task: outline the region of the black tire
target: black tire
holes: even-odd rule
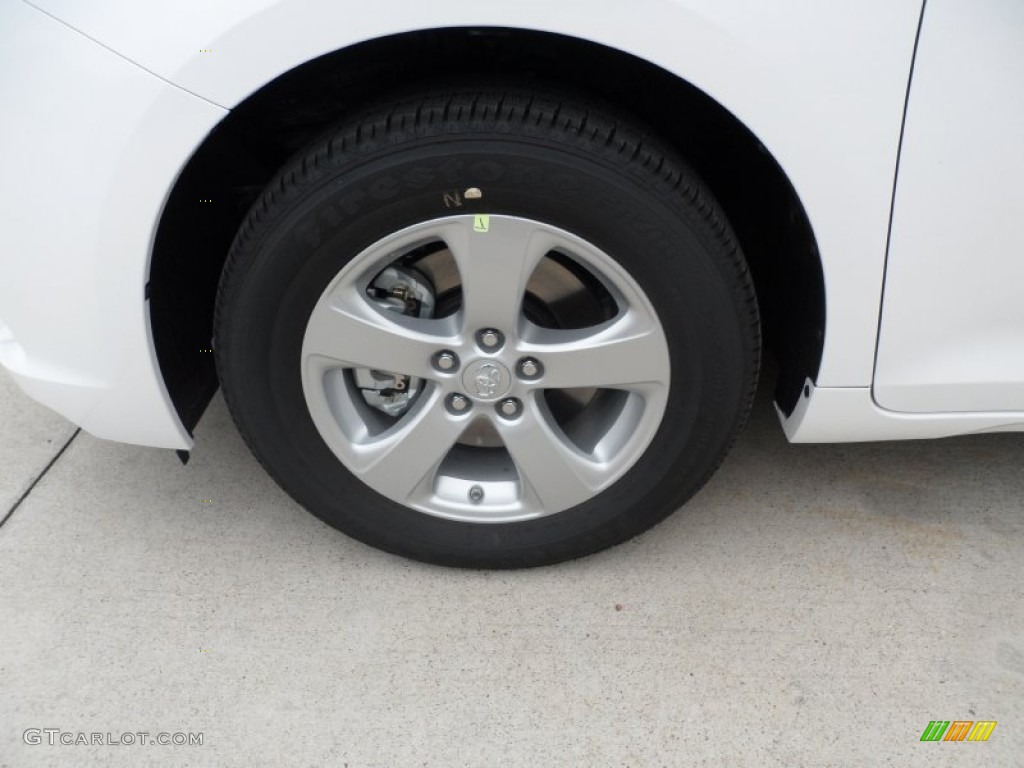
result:
[[[753,397],[759,365],[760,336],[757,306],[747,267],[726,218],[705,186],[677,155],[623,117],[573,98],[539,97],[524,89],[457,88],[376,107],[314,144],[282,170],[250,212],[233,245],[219,286],[215,333],[216,360],[226,400],[243,437],[263,466],[293,498],[333,527],[375,547],[423,561],[450,566],[500,568],[537,566],[583,556],[629,539],[663,519],[696,492],[717,468],[745,421]],[[671,387],[665,415],[647,451],[617,482],[590,500],[556,514],[523,522],[484,524],[447,520],[407,508],[373,491],[343,465],[320,437],[305,403],[299,371],[299,352],[310,311],[334,275],[357,253],[388,234],[429,218],[476,211],[538,219],[584,237],[618,261],[646,293],[662,324],[670,353]],[[486,185],[486,200],[461,200],[456,210],[450,192]]]

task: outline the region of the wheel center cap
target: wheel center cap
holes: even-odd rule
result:
[[[473,399],[489,401],[503,397],[511,389],[512,378],[508,368],[496,360],[485,359],[475,361],[467,366],[463,373],[462,379],[465,390]]]

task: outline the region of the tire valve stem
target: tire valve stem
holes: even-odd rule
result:
[[[484,498],[484,491],[480,485],[473,485],[469,490],[468,497],[471,502],[478,505]]]

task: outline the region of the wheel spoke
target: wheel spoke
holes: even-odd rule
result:
[[[303,356],[317,355],[333,359],[346,366],[363,367],[427,378],[432,374],[431,357],[436,350],[454,340],[454,336],[426,333],[420,330],[425,325],[435,325],[442,331],[445,324],[420,321],[396,314],[393,320],[356,296],[345,301],[325,301],[317,308],[307,329],[303,347]]]
[[[554,243],[550,235],[533,222],[507,217],[488,219],[487,231],[476,231],[484,226],[478,216],[455,222],[445,232],[445,238],[454,257],[462,281],[463,319],[465,329],[492,327],[510,334],[517,327],[527,283],[535,268]]]
[[[668,386],[670,372],[669,361],[663,336],[657,324],[633,311],[627,311],[624,315],[601,327],[564,331],[538,328],[521,347],[521,352],[541,358],[545,368],[542,384],[545,388],[597,387],[630,389],[647,385]]]
[[[568,442],[538,399],[531,398],[524,410],[523,416],[517,422],[497,425],[501,436],[526,486],[543,508],[549,510],[561,510],[581,503],[596,493],[607,479],[607,467],[584,456]]]
[[[376,439],[353,446],[353,467],[371,487],[388,487],[393,495],[405,499],[410,498],[426,478],[432,478],[438,466],[448,453],[466,425],[449,415],[444,408],[442,394],[435,389],[423,406],[410,412],[393,428]]]

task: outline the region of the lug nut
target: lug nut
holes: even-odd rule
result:
[[[484,496],[484,491],[480,485],[474,485],[469,489],[468,496],[469,499],[472,503],[477,504],[483,500]]]
[[[538,360],[530,358],[525,358],[519,362],[519,373],[521,377],[531,379],[541,376],[542,368]]]
[[[455,353],[446,350],[440,352],[435,355],[433,363],[435,368],[439,370],[448,372],[454,370],[458,365],[458,359]]]
[[[477,336],[479,345],[487,349],[494,349],[500,346],[503,340],[501,332],[494,329],[484,329],[479,332]]]
[[[500,403],[498,407],[501,414],[506,417],[513,418],[519,414],[521,407],[520,402],[514,398],[507,398]]]
[[[464,413],[471,405],[469,398],[460,394],[456,393],[449,396],[447,402],[448,410],[454,413]]]

